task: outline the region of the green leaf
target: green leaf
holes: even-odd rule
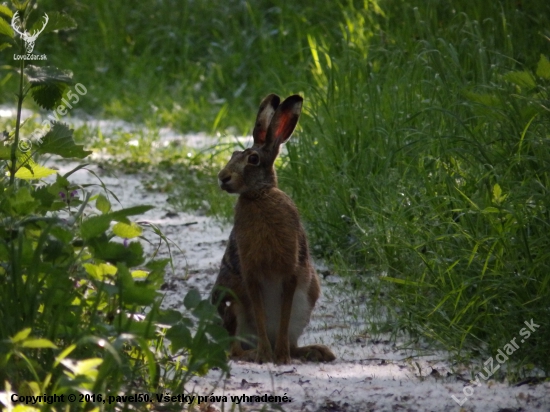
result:
[[[493,187],[493,202],[494,202],[498,204],[505,200],[507,196],[502,194],[502,190],[499,184],[497,182]]]
[[[86,272],[91,276],[96,279],[103,280],[103,273],[99,266],[100,265],[96,265],[89,263],[83,263],[83,266]]]
[[[170,328],[166,333],[166,337],[171,343],[171,349],[173,353],[185,348],[189,348],[192,344],[193,341],[191,333],[188,327],[181,324],[179,324]]]
[[[63,176],[58,174],[56,178],[56,185],[66,190],[68,190],[70,185],[70,183],[64,174]],[[56,193],[57,195],[57,190]]]
[[[66,14],[58,12],[49,12],[48,15],[49,20],[42,33],[42,34],[47,33],[54,31],[62,30],[75,29],[77,25],[76,21],[71,17]],[[42,16],[34,23],[31,29],[31,32],[41,29],[43,25],[44,21],[44,17]]]
[[[107,198],[102,194],[99,194],[97,199],[96,202],[96,208],[104,214],[109,212],[111,209],[111,204]]]
[[[0,51],[1,51],[7,48],[12,47],[12,45],[8,43],[4,43],[0,44]]]
[[[148,262],[146,266],[146,267],[152,271],[159,272],[164,272],[166,265],[170,262],[170,258],[165,258],[163,259],[153,260]]]
[[[10,160],[11,158],[11,146],[7,145],[0,145],[0,160]]]
[[[147,263],[146,268],[150,270],[150,271],[147,277],[147,281],[151,284],[155,286],[158,290],[164,282],[164,277],[165,269],[166,265],[170,262],[170,259],[165,259],[150,261]]]
[[[68,85],[72,83],[72,71],[63,70],[50,66],[41,67],[30,65],[24,69],[24,73],[31,85],[31,93],[35,101],[42,107],[48,110],[55,109],[58,104],[60,104],[64,92]]]
[[[125,304],[149,305],[153,303],[157,293],[155,289],[147,288],[147,285],[141,282],[137,283],[134,281],[127,267],[124,263],[119,263],[117,266],[118,269],[117,274],[120,285],[122,290],[121,294]]]
[[[132,267],[142,264],[144,260],[143,253],[143,246],[138,242],[132,242],[127,246],[122,245],[124,244],[109,241],[106,235],[99,237],[95,237],[88,240],[88,244],[92,249],[94,257],[114,264],[120,262],[124,262],[127,266]]]
[[[43,154],[56,154],[66,158],[76,157],[77,158],[84,158],[93,152],[87,151],[83,149],[84,146],[75,144],[73,137],[73,130],[63,123],[54,122],[49,132],[41,139],[41,143],[37,151]]]
[[[66,348],[56,357],[56,361],[54,365],[55,368],[62,360],[63,360],[73,351],[77,348],[76,344],[72,344]]]
[[[24,341],[23,341],[22,345],[23,347],[32,348],[48,348],[57,349],[57,346],[47,339],[29,339]]]
[[[514,71],[504,74],[504,79],[521,87],[531,89],[537,86],[534,77],[530,72],[526,71]]]
[[[7,6],[0,4],[0,14],[2,14],[6,16],[10,19],[12,19],[13,15],[13,13]]]
[[[72,241],[74,237],[73,231],[59,226],[55,226],[51,228],[50,233],[52,236],[58,239],[63,243],[66,244],[70,244]],[[36,194],[35,197],[36,199]]]
[[[100,235],[105,233],[109,229],[112,218],[112,214],[104,214],[97,216],[93,216],[89,218],[83,222],[80,228],[80,233],[82,238],[86,240]]]
[[[27,9],[28,3],[31,1],[29,0],[20,1],[18,0],[12,0],[12,4],[15,6],[18,11],[23,12]]]
[[[202,320],[214,317],[216,312],[216,310],[215,306],[211,304],[209,300],[205,299],[206,300],[201,300],[197,305],[192,311],[193,316],[197,317],[197,318]]]
[[[46,211],[50,211],[50,209],[55,201],[59,199],[57,192],[55,195],[50,192],[50,186],[41,186],[36,188],[34,194],[34,198],[39,201],[41,205]],[[64,202],[59,202],[63,204],[64,206]]]
[[[472,101],[486,106],[493,107],[497,107],[501,105],[501,100],[496,96],[491,94],[485,93],[477,93],[469,91],[464,91],[463,93],[465,97]]]
[[[122,332],[133,335],[133,336],[140,337],[147,339],[154,339],[156,335],[156,331],[154,325],[145,321],[139,321],[134,319],[130,322],[128,322],[128,317],[132,315],[123,311],[118,314],[113,323],[118,324],[122,324],[123,326]],[[124,303],[135,305],[130,302],[126,302],[125,298]]]
[[[91,217],[83,222],[81,226],[81,235],[83,239],[90,239],[104,233],[109,227],[111,221],[117,221],[126,223],[126,226],[131,226],[126,216],[138,215],[152,209],[153,206],[140,205],[96,216]],[[132,235],[136,233],[137,228],[129,229],[131,228],[119,226],[120,233]]]
[[[49,110],[55,110],[59,107],[64,93],[67,88],[66,84],[60,83],[49,83],[40,85],[32,86],[30,90],[32,96],[34,100],[38,105],[44,109]]]
[[[25,180],[41,179],[56,173],[56,170],[50,169],[46,167],[36,164],[34,162],[30,162],[26,165],[30,168],[22,167],[15,173],[15,177]]]
[[[179,311],[172,309],[167,309],[165,310],[161,310],[158,317],[157,322],[157,324],[170,326],[175,325],[182,320],[182,315]]]
[[[8,197],[9,204],[14,212],[18,215],[27,215],[33,212],[39,204],[32,196],[29,187],[22,187],[17,190],[14,196]]]
[[[135,215],[139,215],[144,213],[154,208],[154,206],[146,205],[140,205],[127,208],[112,212],[113,220],[118,221],[128,222],[126,217]]]
[[[498,183],[494,185],[493,190],[493,196],[495,199],[499,199],[502,193],[502,190],[499,184]]]
[[[87,273],[96,279],[100,280],[104,280],[105,276],[114,276],[117,271],[117,267],[110,265],[102,263],[96,265],[89,263],[84,263],[83,265]]]
[[[205,329],[211,337],[215,340],[219,342],[226,341],[229,336],[229,335],[226,329],[222,326],[215,323],[212,323],[207,325]]]
[[[31,332],[31,328],[26,328],[17,333],[15,336],[10,339],[12,343],[17,343],[24,340],[29,336]]]
[[[69,359],[61,360],[61,363],[75,375],[89,375],[91,372],[96,373],[99,366],[103,363],[103,359],[99,358],[92,358],[80,361],[76,361]]]
[[[201,296],[199,292],[195,289],[191,289],[186,295],[183,302],[185,307],[190,310],[197,307],[201,301]]]
[[[129,239],[137,237],[142,234],[142,228],[138,225],[136,223],[132,222],[128,224],[121,222],[118,223],[113,226],[113,233],[121,238],[125,238]]]
[[[141,270],[134,270],[136,271],[132,271],[131,274],[132,278],[137,279],[146,279],[149,273],[145,271]]]
[[[550,61],[543,55],[542,54],[538,63],[536,72],[537,76],[538,76],[545,79],[550,79]]]
[[[2,18],[0,16],[0,35],[5,35],[11,38],[14,38],[14,32],[12,28],[8,22]]]

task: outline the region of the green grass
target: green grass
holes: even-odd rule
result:
[[[279,166],[281,186],[294,197],[308,226],[313,251],[341,269],[357,287],[369,284],[375,293],[370,305],[385,305],[394,312],[389,322],[394,331],[405,330],[416,336],[428,336],[465,361],[478,352],[483,361],[519,333],[524,321],[532,319],[542,325],[511,358],[511,376],[521,375],[534,366],[550,371],[547,350],[550,341],[549,228],[549,74],[543,55],[550,59],[550,4],[543,0],[515,2],[443,1],[323,1],[311,6],[289,1],[134,2],[130,5],[102,0],[87,2],[48,0],[40,3],[44,9],[68,9],[80,26],[49,43],[36,43],[52,64],[70,68],[89,91],[79,108],[101,116],[137,121],[150,127],[170,126],[180,131],[219,131],[223,134],[249,133],[259,99],[270,92],[304,94],[306,104],[299,128]],[[215,175],[228,153],[191,153],[184,147],[171,147],[149,157],[156,136],[138,136],[145,143],[131,149],[124,143],[136,136],[98,136],[82,133],[78,138],[123,158],[125,167],[152,169],[151,187],[171,190],[174,207],[198,209],[220,216],[230,216],[233,199],[217,190]],[[10,98],[6,88],[0,94],[1,103]]]
[[[78,107],[104,115],[132,120],[155,119],[161,124],[173,126],[181,130],[208,131],[232,127],[242,133],[249,130],[249,112],[257,106],[258,97],[275,90],[282,94],[294,92],[299,83],[307,83],[307,70],[311,57],[308,46],[307,34],[340,34],[333,23],[342,13],[329,2],[320,3],[314,7],[298,5],[290,1],[275,2],[265,1],[224,1],[184,2],[173,0],[158,2],[139,2],[131,4],[101,0],[89,2],[45,0],[39,3],[44,10],[68,10],[78,23],[77,30],[63,33],[48,44],[38,42],[37,48],[48,55],[48,63],[73,69],[76,79],[89,89],[88,97]]]
[[[303,131],[289,146],[288,164],[281,174],[281,185],[291,191],[309,225],[316,251],[329,259],[351,261],[351,266],[365,269],[358,280],[374,273],[389,286],[384,296],[371,302],[394,308],[394,328],[430,337],[463,359],[469,359],[471,349],[481,350],[484,356],[496,353],[532,319],[541,325],[512,359],[516,367],[508,369],[511,375],[524,373],[535,365],[548,372],[550,366],[546,352],[550,339],[549,228],[549,174],[550,148],[548,144],[550,72],[547,59],[539,57],[543,49],[515,53],[516,46],[533,41],[533,31],[510,33],[507,25],[502,30],[510,36],[508,42],[497,44],[498,24],[518,15],[501,14],[499,9],[472,11],[472,18],[459,13],[434,15],[434,9],[416,10],[405,7],[387,20],[382,43],[371,48],[367,59],[352,46],[342,56],[328,60],[320,59],[319,81],[307,96],[309,117],[302,120]],[[399,31],[402,26],[421,29],[407,42]],[[492,19],[482,15],[492,11]]]

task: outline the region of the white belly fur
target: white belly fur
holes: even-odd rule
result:
[[[263,299],[266,316],[266,326],[268,336],[273,348],[275,347],[276,338],[279,330],[281,311],[282,289],[282,284],[279,280],[263,283],[262,288]],[[308,297],[306,291],[298,289],[295,292],[292,305],[291,316],[289,328],[289,341],[291,346],[297,346],[298,339],[309,322],[312,309],[308,301]]]

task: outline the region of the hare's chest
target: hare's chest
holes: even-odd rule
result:
[[[298,252],[299,249],[297,228],[290,225],[284,221],[258,221],[255,225],[252,221],[246,226],[235,227],[235,237],[239,259],[242,269],[244,275],[253,273],[255,277],[266,279],[278,277],[283,273],[283,278],[294,271],[297,264]]]
[[[302,229],[297,211],[290,199],[280,191],[273,189],[273,194],[261,200],[252,201],[239,199],[235,211],[235,222],[234,229],[239,247],[252,250],[263,249],[264,255],[269,254],[271,250],[276,253],[287,252],[293,252],[297,246],[296,239],[303,229]]]

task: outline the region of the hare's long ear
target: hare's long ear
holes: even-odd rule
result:
[[[275,94],[270,94],[263,99],[260,105],[255,124],[253,132],[254,145],[264,145],[266,137],[268,128],[270,124],[272,118],[280,102],[280,97]]]
[[[265,148],[269,151],[274,151],[276,157],[278,153],[278,149],[280,145],[288,140],[292,134],[298,122],[301,113],[303,98],[298,95],[292,95],[285,99],[278,107],[271,120],[265,141]]]

